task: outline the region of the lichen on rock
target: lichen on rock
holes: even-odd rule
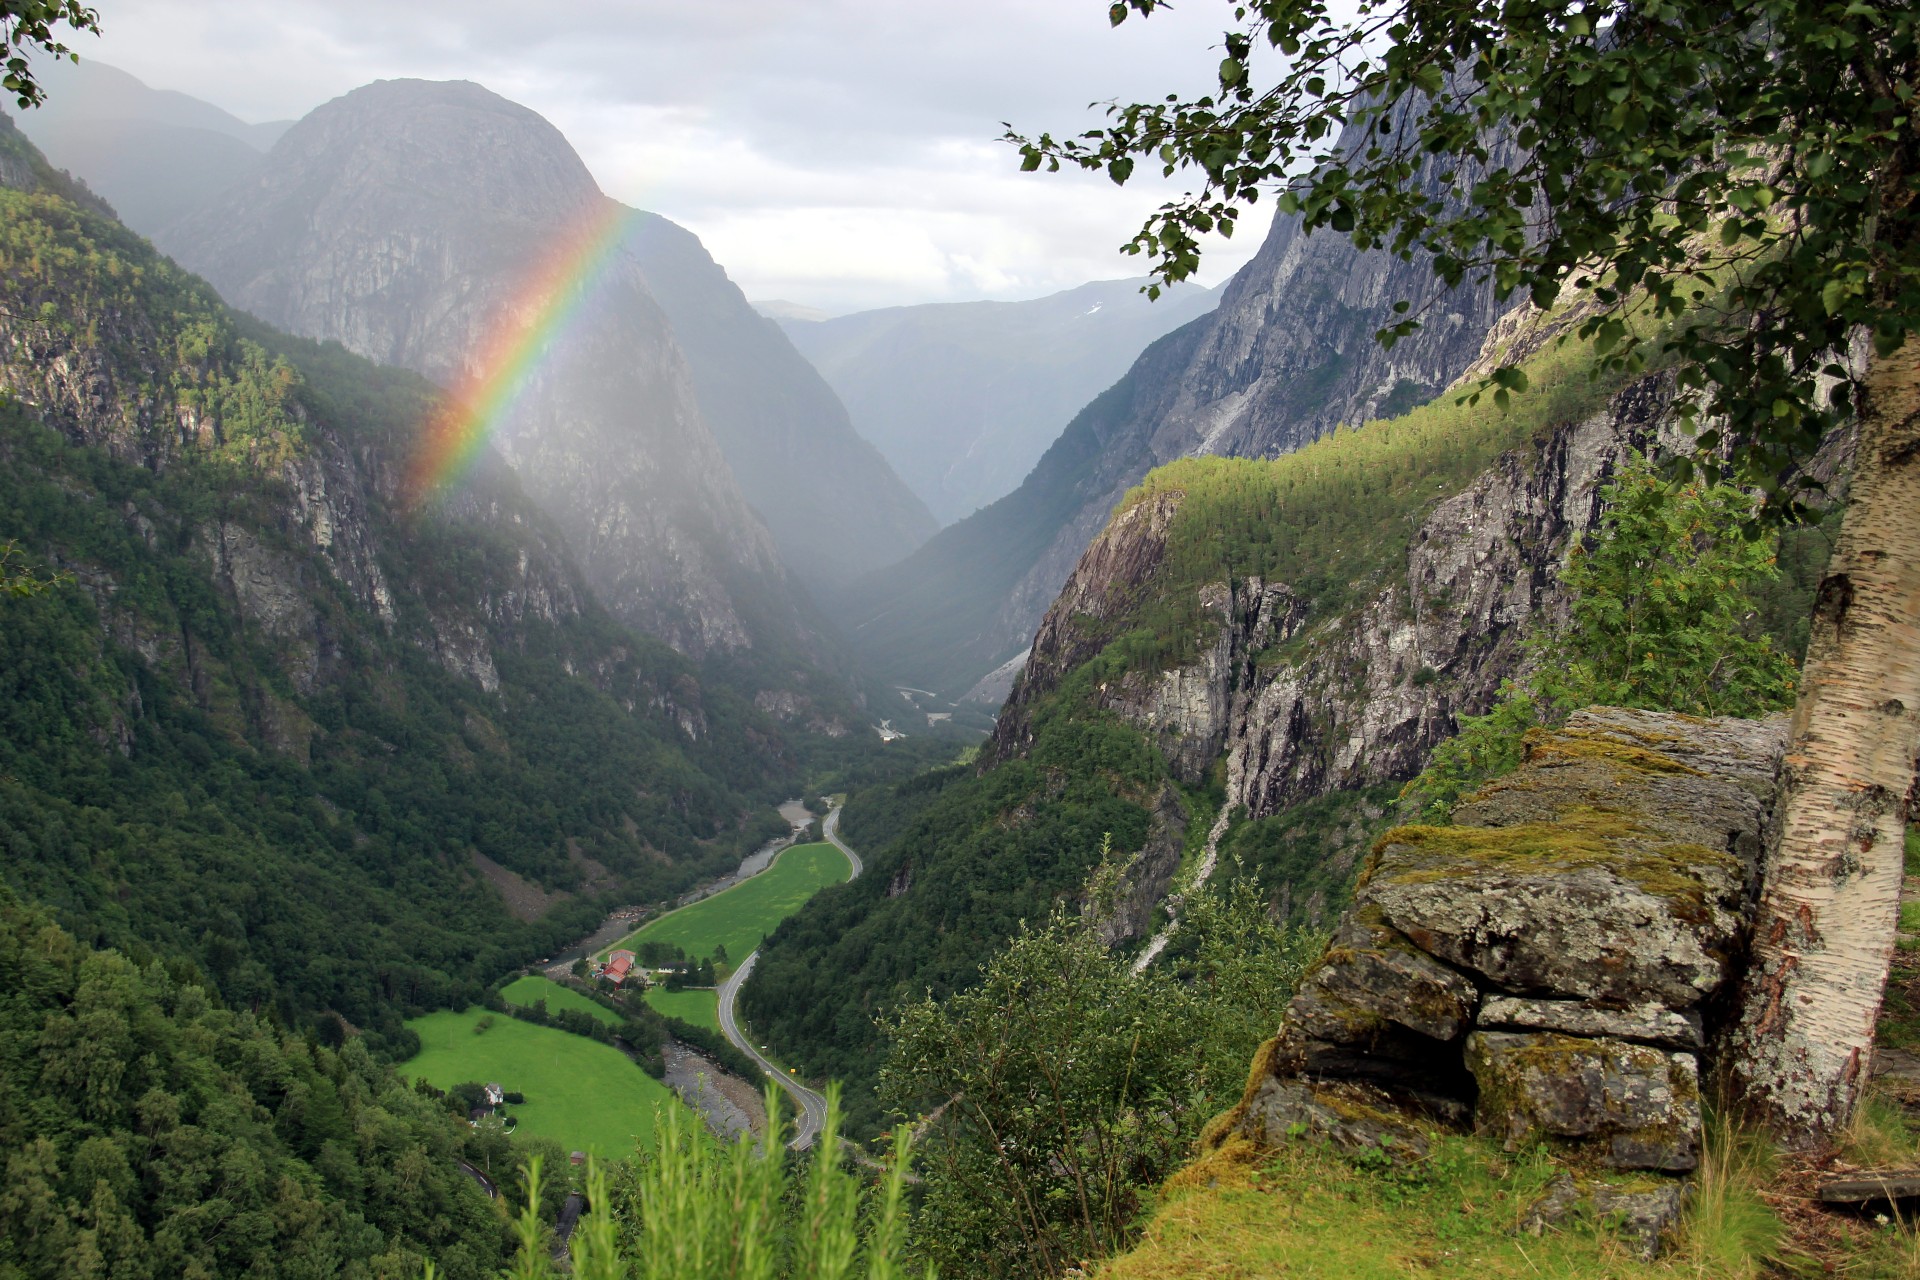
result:
[[[1476,1126],[1514,1151],[1542,1138],[1583,1140],[1603,1149],[1607,1163],[1619,1168],[1688,1172],[1697,1164],[1700,1127],[1698,1064],[1695,1056],[1607,1038],[1538,1033],[1476,1031],[1467,1038],[1465,1060],[1479,1087]]]

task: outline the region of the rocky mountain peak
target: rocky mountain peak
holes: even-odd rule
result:
[[[282,172],[290,165],[339,167],[373,190],[383,187],[407,194],[407,207],[417,208],[422,200],[483,200],[487,218],[516,217],[545,221],[558,212],[583,211],[601,195],[596,182],[564,136],[542,116],[471,81],[378,80],[321,105],[286,132],[274,148]]]
[[[565,138],[539,115],[471,83],[402,80],[373,83],[320,107],[282,136],[255,177],[222,193],[158,237],[162,246],[213,282],[231,303],[303,336],[336,340],[358,354],[418,371],[446,387],[497,371],[481,367],[503,335],[531,321],[552,331],[513,378],[483,429],[566,536],[597,595],[622,619],[696,657],[807,642],[810,633],[772,538],[744,497],[701,408],[686,359],[637,259],[617,251],[587,265],[555,257],[613,209]],[[556,271],[583,270],[578,293],[559,303],[550,294]]]
[[[210,277],[230,301],[267,319],[319,337],[332,337],[371,359],[415,368],[443,383],[459,375],[488,322],[553,237],[589,218],[605,197],[564,136],[541,116],[470,82],[376,81],[321,106],[286,131],[255,178],[155,236],[160,246]]]

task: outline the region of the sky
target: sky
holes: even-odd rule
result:
[[[470,79],[541,112],[570,139],[608,194],[691,228],[752,299],[783,299],[832,313],[919,302],[1036,297],[1085,282],[1145,274],[1144,261],[1118,251],[1145,216],[1188,184],[1149,174],[1120,189],[1098,174],[1022,175],[1014,148],[997,140],[1006,121],[1026,132],[1073,132],[1098,122],[1092,103],[1208,91],[1230,7],[1224,0],[1187,0],[1175,11],[1109,28],[1106,0],[579,0],[562,6],[499,0],[97,0],[103,34],[69,43],[160,88],[187,91],[252,122],[293,117],[374,78]],[[1248,213],[1232,242],[1213,238],[1202,280],[1218,284],[1255,251],[1268,221],[1265,207]]]

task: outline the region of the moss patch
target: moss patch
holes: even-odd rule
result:
[[[1695,912],[1705,909],[1706,888],[1700,873],[1710,870],[1740,879],[1743,867],[1732,855],[1694,843],[1661,841],[1627,814],[1591,806],[1576,806],[1564,812],[1559,822],[1522,824],[1498,828],[1416,825],[1396,828],[1383,835],[1374,847],[1379,859],[1368,875],[1369,882],[1405,885],[1437,883],[1492,872],[1511,874],[1602,869],[1671,904]]]
[[[1659,751],[1622,743],[1614,736],[1590,730],[1561,729],[1550,732],[1536,728],[1528,731],[1524,739],[1527,763],[1546,766],[1583,761],[1599,761],[1613,766],[1622,773],[1709,776],[1701,771]],[[1671,735],[1674,742],[1683,741],[1678,735]]]

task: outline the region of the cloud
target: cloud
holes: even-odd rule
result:
[[[1088,102],[1206,91],[1229,9],[1217,0],[1191,0],[1177,11],[1109,30],[1103,0],[972,0],[962,5],[895,0],[582,0],[562,8],[498,0],[202,0],[190,8],[167,0],[118,0],[103,9],[103,38],[78,46],[158,87],[187,91],[252,120],[294,117],[373,78],[471,78],[542,113],[568,136],[608,193],[681,222],[699,235],[751,297],[781,297],[830,310],[963,298],[1036,296],[1091,279],[1141,274],[1144,264],[1117,251],[1151,209],[1184,188],[1150,175],[1121,190],[1096,175],[1020,175],[1012,148],[996,141],[1006,120],[1026,131],[1074,132],[1096,121]],[[1264,210],[1232,241],[1209,246],[1207,278],[1219,280],[1255,250],[1266,220]]]

